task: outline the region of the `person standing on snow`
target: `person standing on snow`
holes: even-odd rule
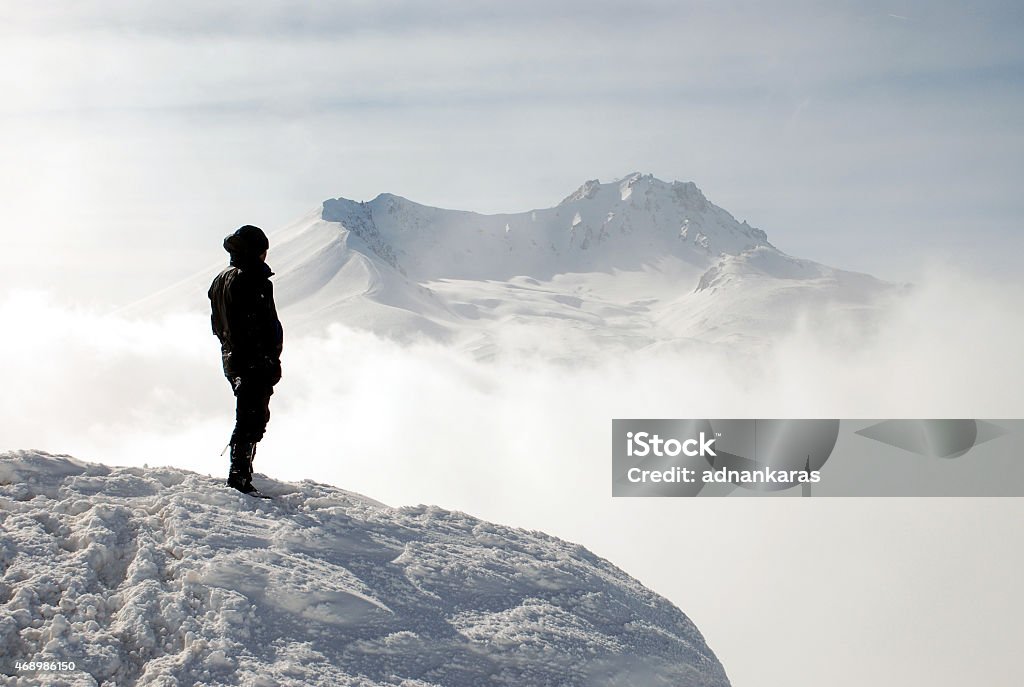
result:
[[[230,265],[214,278],[208,293],[212,309],[211,321],[213,332],[221,342],[223,369],[236,398],[236,421],[230,441],[231,461],[227,485],[254,496],[263,496],[252,483],[252,468],[256,445],[263,437],[270,417],[270,398],[282,375],[280,358],[283,345],[283,329],[277,314],[270,277],[273,273],[265,261],[270,242],[259,227],[245,225],[224,239],[223,246],[230,256]]]

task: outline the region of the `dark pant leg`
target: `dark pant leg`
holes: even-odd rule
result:
[[[232,443],[238,442],[255,444],[263,438],[270,415],[269,403],[273,391],[273,387],[261,379],[245,377],[236,377],[231,381],[236,399],[236,424],[231,439]]]

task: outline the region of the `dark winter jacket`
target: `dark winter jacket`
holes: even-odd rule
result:
[[[280,358],[283,344],[283,330],[276,311],[273,294],[273,285],[268,278],[273,274],[268,266],[260,260],[244,260],[233,254],[232,264],[215,278],[208,292],[212,309],[211,321],[213,332],[220,339],[224,373],[230,380],[239,377],[254,377],[274,386],[281,378]]]

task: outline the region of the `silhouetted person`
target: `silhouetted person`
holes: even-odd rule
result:
[[[263,230],[247,224],[225,238],[223,246],[230,255],[230,265],[215,278],[208,292],[212,308],[212,329],[221,342],[223,369],[236,397],[236,421],[230,442],[231,462],[227,484],[241,492],[257,496],[263,496],[252,484],[252,466],[256,445],[263,437],[270,417],[269,403],[274,387],[281,378],[280,358],[283,342],[283,330],[276,311],[270,277],[273,273],[265,262],[269,242]]]

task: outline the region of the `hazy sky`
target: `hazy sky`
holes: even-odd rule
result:
[[[397,2],[291,3],[271,1],[146,3],[86,1],[71,3],[5,2],[0,9],[0,206],[0,289],[27,282],[54,287],[66,300],[125,303],[220,258],[219,240],[243,222],[275,229],[331,197],[367,199],[387,190],[430,205],[495,212],[551,206],[589,177],[610,180],[636,170],[698,183],[712,201],[767,232],[776,245],[792,254],[902,280],[933,255],[1001,274],[1015,269],[1024,244],[1021,238],[1024,98],[1024,12],[1019,3],[862,2],[836,3],[684,2]]]

